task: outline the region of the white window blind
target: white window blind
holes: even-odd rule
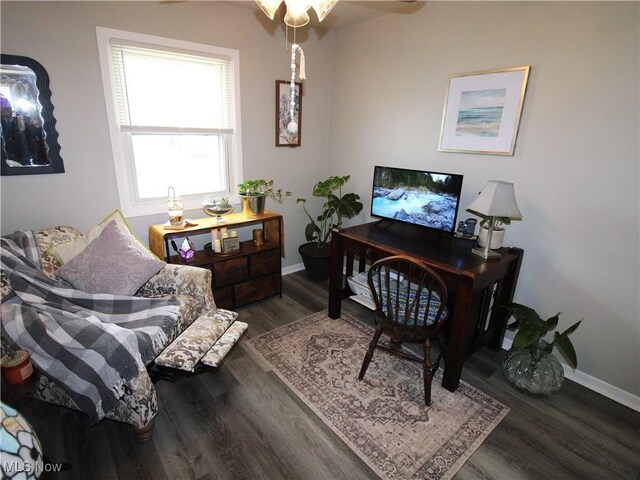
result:
[[[111,41],[111,53],[114,93],[120,130],[130,132],[179,132],[187,130],[194,133],[232,133],[234,129],[234,101],[231,59],[207,57],[127,45]]]
[[[166,212],[167,188],[171,185],[183,198],[186,210],[200,209],[204,195],[211,194],[229,197],[236,202],[232,188],[242,177],[241,123],[239,63],[239,52],[234,49],[111,29],[96,27],[115,171],[121,210],[128,216],[148,215]]]

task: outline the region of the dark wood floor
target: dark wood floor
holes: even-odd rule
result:
[[[376,478],[375,474],[272,373],[263,371],[240,345],[233,350],[220,368],[204,370],[172,382],[161,380],[156,384],[161,410],[158,416],[153,439],[149,443],[139,444],[130,426],[107,420],[91,427],[83,414],[27,398],[18,401],[17,406],[38,432],[46,455],[52,461],[65,461],[73,466],[67,472],[45,475],[45,478],[126,479],[355,479]],[[505,383],[499,368],[500,353],[482,350],[466,363],[462,379],[509,406],[512,410],[456,475],[455,479],[640,479],[640,413],[622,406],[570,381],[565,381],[562,391],[548,399],[533,398],[515,391]],[[250,324],[245,340],[327,307],[327,283],[310,283],[300,271],[284,277],[284,296],[239,309],[240,319]],[[348,300],[343,310],[371,324],[371,312]]]

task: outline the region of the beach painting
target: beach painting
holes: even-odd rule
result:
[[[445,100],[442,122],[439,151],[495,155],[513,155],[522,113],[530,70],[531,66],[522,66],[501,69],[450,75]]]
[[[498,89],[470,91],[462,91],[456,131],[456,136],[464,136],[497,137],[499,132],[503,112],[506,93],[506,88]]]

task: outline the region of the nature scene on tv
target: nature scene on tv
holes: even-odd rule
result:
[[[459,176],[411,170],[377,167],[374,174],[372,213],[374,215],[446,231],[450,232],[454,230],[455,219],[462,178]]]

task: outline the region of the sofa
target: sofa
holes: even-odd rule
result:
[[[138,358],[147,368],[139,368],[134,374],[124,375],[110,387],[109,397],[114,399],[109,408],[100,414],[83,404],[84,397],[78,397],[65,381],[47,373],[48,357],[40,351],[39,345],[27,342],[21,345],[16,333],[11,339],[9,333],[15,329],[15,323],[21,320],[15,309],[8,308],[16,296],[11,279],[14,272],[4,263],[7,243],[3,243],[3,270],[0,277],[0,291],[2,299],[2,355],[13,349],[31,350],[31,358],[39,372],[34,397],[47,402],[88,413],[93,423],[106,418],[130,424],[142,442],[151,438],[154,421],[159,409],[157,396],[149,371],[159,357],[163,357],[165,366],[191,370],[211,346],[212,351],[219,345],[223,352],[213,351],[216,366],[247,326],[238,322],[242,327],[229,337],[230,326],[237,317],[236,313],[216,308],[211,285],[211,271],[193,266],[162,263],[161,269],[149,279],[138,289],[130,300],[139,303],[143,298],[151,302],[166,301],[167,309],[171,309],[171,322],[163,320],[162,342],[153,345],[152,352],[147,354],[144,362]],[[59,226],[31,232],[39,259],[39,267],[44,276],[51,280],[56,288],[60,285],[67,286],[59,275],[63,264],[54,247],[83,239],[83,235],[74,227]],[[164,304],[150,303],[149,311],[165,308]],[[200,324],[200,329],[194,329],[196,319]],[[72,375],[82,376],[81,368]],[[114,299],[121,300],[126,297],[115,295]],[[68,309],[76,313],[77,307],[73,306]],[[207,341],[201,341],[202,335],[207,335]],[[104,323],[110,322],[108,313]],[[107,363],[110,355],[104,355]],[[125,331],[118,326],[117,332]],[[105,296],[98,295],[103,301]],[[22,299],[25,295],[16,295]],[[143,320],[146,312],[142,311]]]

